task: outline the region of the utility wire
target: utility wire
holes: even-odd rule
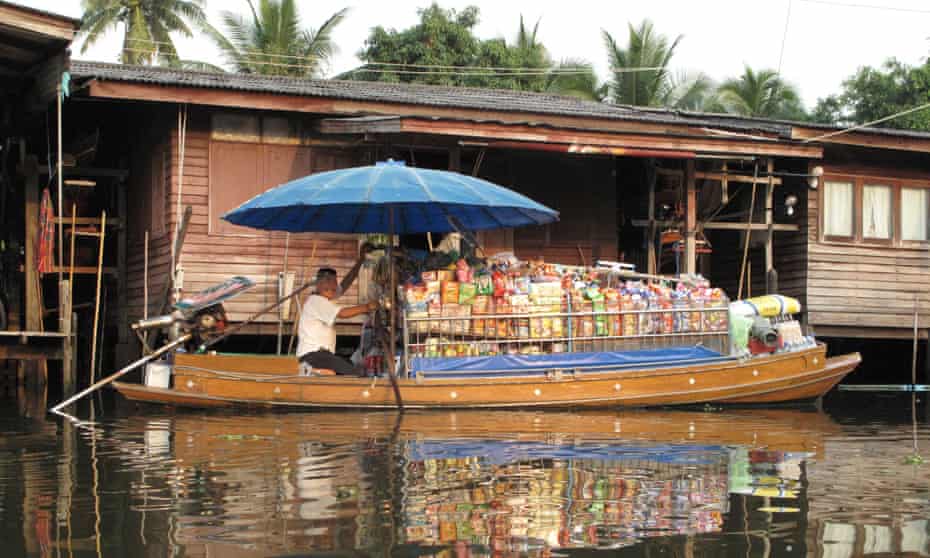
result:
[[[534,76],[541,77],[552,75],[575,75],[586,74],[587,70],[575,70],[545,69],[539,68],[531,70],[512,69],[490,70],[481,66],[472,67],[460,66],[462,67],[449,67],[449,71],[431,70],[405,70],[389,68],[357,68],[344,73],[356,73],[360,72],[381,73],[427,75],[470,76],[486,76],[509,77]],[[317,69],[317,65],[292,63],[283,63],[266,61],[246,60],[246,64],[256,66],[264,66],[297,69]],[[127,48],[122,50],[126,52],[148,53],[148,50]],[[632,71],[647,71],[650,69],[628,69]],[[481,71],[470,71],[471,67]],[[454,71],[453,68],[460,68]]]
[[[914,8],[908,8],[892,6],[885,6],[870,4],[853,3],[830,0],[799,0],[803,2],[840,7],[859,8],[898,12],[915,13],[930,14],[930,10]]]
[[[889,115],[879,119],[857,125],[841,130],[828,133],[808,139],[802,141],[802,143],[809,143],[837,136],[885,122],[909,114],[930,108],[930,102]]]
[[[433,69],[446,69],[458,71],[465,69],[471,69],[485,71],[495,70],[508,71],[544,71],[548,73],[556,72],[575,73],[588,73],[583,69],[561,69],[557,67],[549,70],[537,67],[504,67],[482,66],[422,64],[391,62],[362,62],[363,66],[353,71],[376,71],[363,67],[370,66],[399,67]],[[250,57],[263,58],[280,58],[302,60],[307,60],[307,56],[268,53],[254,51],[239,51],[247,61]],[[157,45],[167,45],[172,44],[165,41],[159,41],[147,39],[140,39],[126,38],[127,42]],[[617,71],[627,73],[633,72],[662,70],[662,67],[635,67],[631,68],[618,69]],[[153,52],[140,48],[126,48],[126,52]],[[272,62],[261,62],[268,64]]]
[[[784,28],[779,57],[777,73],[780,77],[782,68],[785,49],[791,14],[792,0],[788,0],[788,4]]]

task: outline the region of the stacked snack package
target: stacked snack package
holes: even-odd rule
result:
[[[722,291],[702,281],[674,285],[636,281],[614,282],[603,271],[533,262],[520,262],[510,256],[506,261],[473,263],[460,258],[442,269],[422,271],[404,284],[403,293],[412,354],[429,358],[510,354],[560,353],[567,350],[584,351],[617,345],[594,343],[599,338],[623,339],[659,335],[700,335],[728,332],[728,299]],[[699,341],[677,339],[669,342],[694,343]]]

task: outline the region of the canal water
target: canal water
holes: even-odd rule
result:
[[[4,556],[152,556],[216,557],[301,556],[663,556],[815,556],[834,557],[930,553],[930,429],[925,402],[918,402],[912,414],[911,394],[834,393],[826,398],[823,410],[699,408],[582,412],[449,412],[445,413],[227,412],[174,411],[113,401],[79,408],[80,424],[43,414],[41,402],[4,401],[0,413],[0,554]]]

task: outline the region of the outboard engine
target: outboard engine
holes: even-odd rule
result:
[[[759,316],[754,316],[750,331],[750,352],[754,354],[774,352],[778,347],[778,333],[771,323],[769,319]]]

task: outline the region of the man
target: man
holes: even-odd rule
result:
[[[325,267],[319,269],[316,276],[316,292],[308,297],[303,307],[299,323],[299,339],[297,353],[300,362],[314,369],[328,369],[342,375],[361,375],[361,369],[355,367],[346,360],[335,355],[336,334],[334,325],[337,319],[346,319],[370,312],[378,307],[377,302],[370,302],[366,304],[346,307],[340,307],[334,302],[354,281],[369,249],[368,245],[363,245],[359,259],[340,284],[337,280],[337,274],[334,269]]]

